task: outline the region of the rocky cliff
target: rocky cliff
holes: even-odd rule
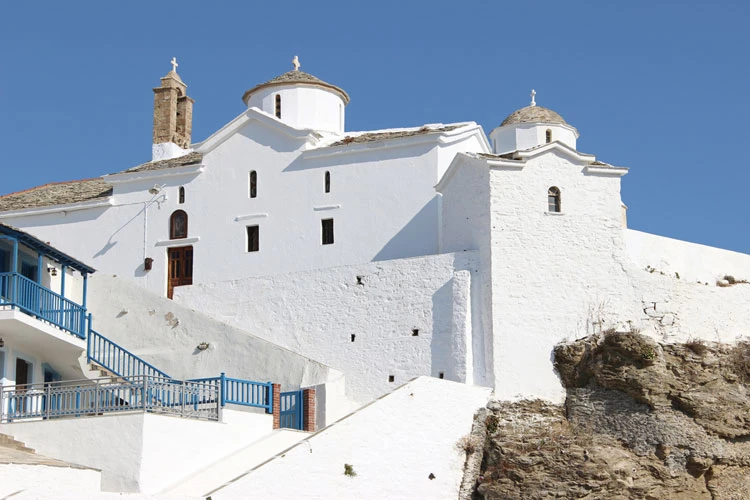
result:
[[[569,498],[604,499],[749,499],[750,491],[750,342],[731,345],[698,342],[664,345],[636,333],[607,333],[556,346],[554,354],[555,366],[568,393],[564,407],[538,401],[492,402],[476,415],[473,436],[461,445],[467,453],[467,480],[462,492],[465,498],[504,499]]]

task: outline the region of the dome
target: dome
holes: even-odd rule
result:
[[[501,124],[501,126],[523,123],[545,123],[568,124],[561,115],[549,109],[539,106],[533,105],[519,109],[508,116]]]
[[[246,91],[243,95],[243,101],[247,103],[250,96],[257,91],[265,88],[277,86],[285,86],[298,84],[317,86],[339,93],[345,104],[350,102],[349,95],[341,88],[326,82],[312,75],[296,69],[278,76],[264,83],[258,85]]]

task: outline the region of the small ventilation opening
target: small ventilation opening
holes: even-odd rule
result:
[[[356,334],[351,334],[351,342],[355,342]]]
[[[413,329],[412,330],[412,336],[418,336],[419,334],[419,329],[415,328]]]
[[[444,379],[444,372],[439,372],[439,379]]]
[[[364,285],[364,276],[360,275],[356,276],[357,285]]]
[[[388,378],[388,382],[394,382],[395,380],[395,376],[393,375],[389,375]]]

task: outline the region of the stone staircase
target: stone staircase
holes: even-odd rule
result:
[[[35,453],[35,450],[25,446],[25,443],[20,442],[16,440],[10,436],[4,434],[0,434],[0,448],[19,451],[29,453]],[[3,453],[0,450],[0,457]]]

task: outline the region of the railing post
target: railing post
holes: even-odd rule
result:
[[[181,383],[181,392],[180,396],[181,402],[181,416],[184,417],[185,415],[185,410],[186,388],[186,382],[183,380]]]
[[[266,383],[266,413],[268,414],[273,412],[273,385],[270,381]]]
[[[46,409],[45,407],[46,413],[46,419],[50,419],[50,407],[52,406],[51,395],[51,384],[48,384],[46,388]]]
[[[226,389],[226,377],[224,372],[221,372],[220,377],[220,389],[219,387],[220,395],[220,407],[224,407],[226,403],[226,397],[225,393]]]
[[[95,382],[95,392],[94,397],[95,395],[95,400],[94,415],[98,415],[99,413],[99,400],[100,396],[99,389],[99,384]]]
[[[148,392],[148,377],[146,376],[144,377],[143,378],[143,409],[144,413],[147,412],[148,401],[147,401],[149,397]]]

